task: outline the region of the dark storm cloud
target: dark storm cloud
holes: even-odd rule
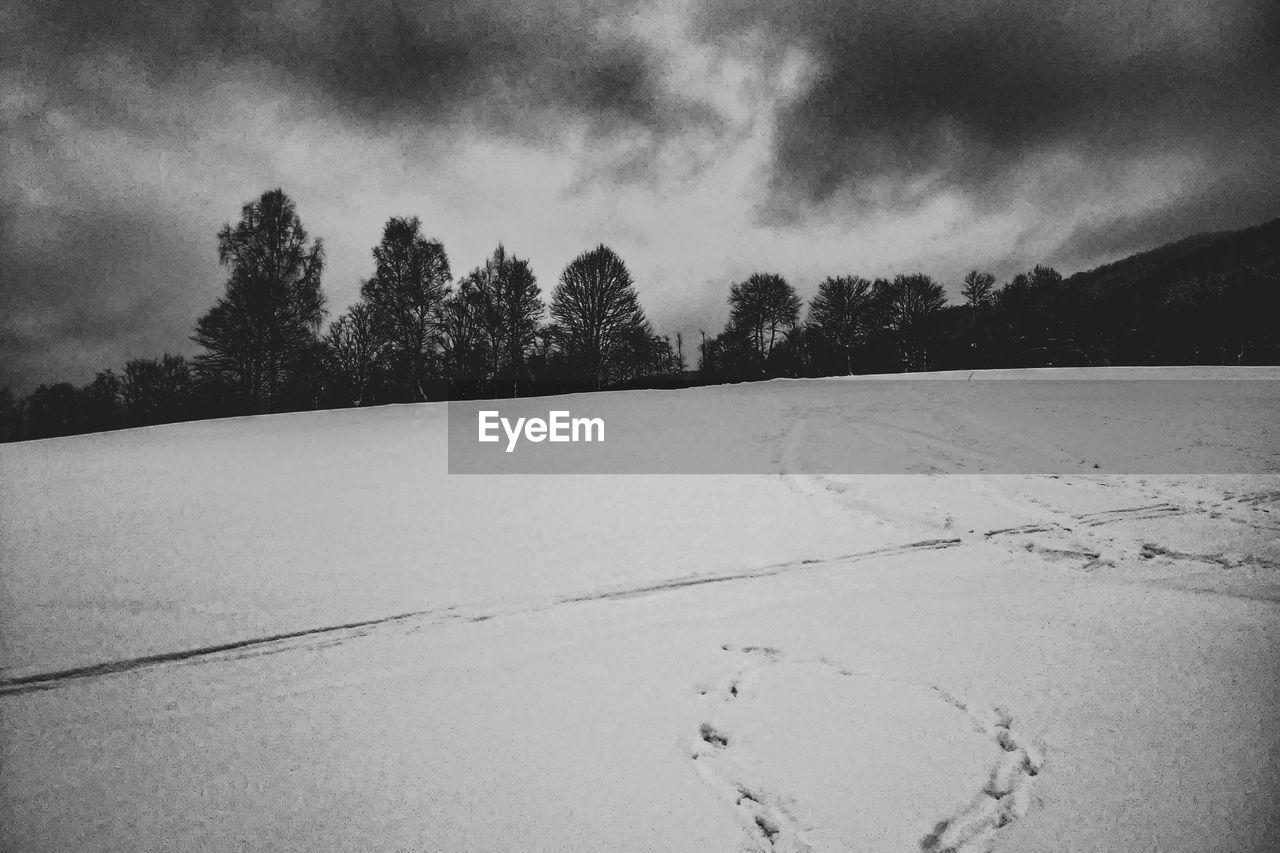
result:
[[[239,123],[234,101],[242,91],[280,101],[284,128],[317,118],[356,144],[420,128],[452,141],[502,134],[567,158],[563,127],[585,128],[601,155],[574,167],[582,181],[650,182],[663,142],[706,131],[727,151],[739,135],[701,98],[674,92],[664,83],[670,57],[627,29],[637,7],[626,0],[451,0],[447,2],[184,0],[0,0],[0,371],[0,384],[86,378],[131,356],[186,349],[191,324],[221,286],[211,236],[238,204],[277,180],[243,162],[285,142],[249,138],[258,125],[244,119],[244,150],[218,149],[225,178],[176,171],[132,192],[128,181],[95,180],[92,169],[111,172],[110,153],[84,167],[75,148],[86,139],[109,139],[123,173],[144,157],[195,150],[213,121]],[[1126,167],[1162,159],[1198,164],[1194,187],[1169,186],[1167,196],[1130,214],[1117,188],[1116,210],[1080,227],[1050,262],[1081,265],[1195,232],[1246,225],[1280,213],[1280,5],[1268,0],[1088,2],[884,2],[709,0],[693,10],[692,38],[742,47],[737,36],[755,35],[748,60],[767,72],[780,70],[791,48],[809,57],[811,77],[777,118],[761,208],[769,224],[856,222],[858,212],[911,211],[943,190],[957,191],[985,213],[1019,202],[1037,211],[1025,229],[1043,235],[1076,218],[1081,197],[1061,179],[1026,185],[1027,167],[1059,155],[1092,175],[1125,174]],[[1018,246],[1016,235],[991,248],[993,266]],[[231,85],[232,111],[216,111],[222,84]],[[158,186],[173,192],[161,203],[144,196]]]
[[[68,58],[122,53],[140,64],[158,83],[207,71],[210,64],[223,69],[255,65],[272,72],[292,95],[314,95],[347,117],[368,122],[400,120],[438,123],[479,120],[512,131],[541,132],[546,112],[560,112],[588,120],[606,130],[638,127],[662,131],[674,122],[711,116],[662,92],[646,50],[634,39],[600,30],[601,23],[626,20],[625,2],[565,3],[547,0],[519,3],[484,0],[432,2],[365,2],[222,0],[169,0],[153,3],[110,2],[106,0],[53,0],[33,3],[19,25],[27,57],[44,72],[56,75]]]
[[[404,127],[491,132],[551,144],[563,123],[573,121],[597,138],[639,132],[656,141],[684,126],[714,124],[712,112],[662,90],[650,57],[637,40],[601,29],[603,24],[626,20],[623,5],[495,2],[253,2],[41,0],[0,5],[5,47],[0,59],[0,83],[20,82],[36,95],[0,103],[5,162],[0,162],[0,193],[5,199],[0,244],[0,384],[89,377],[92,369],[114,364],[137,349],[186,349],[189,330],[199,308],[217,290],[220,274],[212,264],[211,230],[193,248],[191,234],[208,226],[208,211],[173,209],[167,217],[146,212],[153,199],[125,196],[94,186],[72,149],[89,137],[115,139],[122,168],[140,155],[127,144],[133,138],[158,151],[184,152],[208,129],[208,103],[219,83],[243,84],[276,93],[290,116],[316,115],[352,130],[352,139]],[[199,188],[173,186],[189,196]]]
[[[1266,0],[1204,4],[1173,0],[1116,4],[1109,2],[960,2],[850,3],[810,0],[787,4],[712,0],[699,17],[706,36],[717,38],[762,25],[778,40],[801,45],[818,60],[813,85],[779,118],[772,211],[782,216],[888,179],[900,189],[892,201],[906,205],[919,201],[905,189],[913,179],[933,178],[924,191],[951,188],[973,191],[978,201],[1000,201],[1019,190],[1007,180],[1029,156],[1059,150],[1088,161],[1169,153],[1192,153],[1208,157],[1214,169],[1229,174],[1261,166],[1277,156],[1275,140],[1280,128],[1280,6]],[[1254,189],[1255,198],[1276,191],[1275,183]]]
[[[95,369],[119,368],[125,359],[189,350],[186,341],[197,307],[212,300],[212,271],[216,268],[206,246],[179,234],[155,212],[121,209],[85,198],[85,204],[40,214],[9,201],[0,206],[0,386],[88,378]],[[202,273],[207,277],[204,288],[197,283]],[[164,234],[163,245],[157,245],[156,234]],[[186,271],[184,276],[173,276],[173,270]]]

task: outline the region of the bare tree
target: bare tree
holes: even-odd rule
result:
[[[965,276],[961,293],[969,307],[976,308],[990,304],[993,298],[994,276],[989,273],[972,270]]]
[[[945,290],[927,274],[897,275],[892,282],[878,280],[873,287],[873,294],[883,326],[895,339],[904,369],[910,371],[926,369],[928,364],[928,345],[935,316],[946,304]]]
[[[647,337],[651,334],[649,325],[639,304],[632,277],[621,259],[608,247],[602,245],[580,255],[566,266],[552,295],[551,315],[558,345],[572,368],[596,390],[635,372],[634,354],[630,349],[639,333]]]
[[[467,276],[459,284],[458,288],[443,303],[440,319],[440,339],[443,347],[444,367],[445,375],[454,382],[478,382],[485,372],[487,364],[482,330],[480,301],[476,294],[476,284]]]
[[[314,345],[324,313],[324,296],[319,282],[324,263],[321,241],[309,242],[291,199],[278,188],[265,193],[256,201],[244,205],[238,225],[226,225],[218,234],[218,260],[231,269],[224,296],[197,322],[192,339],[206,350],[196,358],[198,369],[205,376],[232,387],[253,411],[262,411],[277,404],[299,360]]]
[[[512,397],[518,394],[519,380],[530,350],[535,342],[544,308],[536,279],[527,261],[508,254],[500,243],[490,258],[466,278],[466,297],[473,307],[480,337],[479,343],[485,358],[484,381],[492,384],[504,379],[510,380]]]
[[[372,311],[379,332],[389,344],[391,353],[402,373],[403,390],[415,401],[426,401],[425,381],[429,377],[435,353],[441,308],[448,293],[451,274],[448,259],[441,242],[423,236],[418,217],[393,217],[386,223],[380,243],[373,250],[376,273],[362,284],[362,296]]]
[[[331,324],[323,340],[327,359],[333,372],[345,382],[351,393],[351,401],[356,407],[361,406],[364,401],[375,371],[384,359],[388,345],[378,332],[372,309],[365,302],[359,301]]]
[[[794,328],[799,316],[800,300],[793,287],[777,274],[753,274],[746,281],[732,285],[729,300],[731,310],[730,323],[747,334],[761,356],[767,360],[772,353],[775,343]]]
[[[872,320],[871,313],[872,305],[871,282],[861,277],[829,277],[823,281],[809,307],[807,323],[821,347],[840,355],[846,373],[852,373],[853,352],[863,343]]]

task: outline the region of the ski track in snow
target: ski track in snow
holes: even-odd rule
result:
[[[745,683],[761,668],[781,664],[822,667],[843,677],[868,678],[921,691],[967,715],[972,726],[990,739],[999,756],[982,789],[975,793],[969,805],[937,822],[932,831],[918,842],[923,853],[976,853],[991,850],[1000,831],[1027,815],[1031,807],[1033,779],[1044,769],[1044,750],[1014,726],[1013,716],[1002,707],[986,707],[936,685],[845,667],[825,658],[795,658],[774,647],[723,645],[720,649],[738,659],[718,690],[706,688],[699,691],[709,698],[707,713],[701,721],[689,752],[701,779],[730,803],[741,819],[751,848],[762,853],[809,853],[814,849],[787,796],[751,781],[748,761],[736,734],[719,722],[717,711],[724,706],[742,700]]]
[[[1171,502],[1163,502],[1151,505],[1108,510],[1073,516],[1078,523],[1086,527],[1094,527],[1126,521],[1155,519],[1170,516],[1187,514],[1191,510]]]
[[[924,550],[939,550],[960,545],[963,541],[958,538],[940,538],[923,540],[820,559],[806,559],[771,565],[741,572],[706,575],[698,575],[676,578],[661,582],[599,591],[560,599],[560,603],[575,603],[604,600],[632,598],[687,587],[724,582],[769,577],[804,569],[840,563],[851,563],[875,558],[896,556]]]
[[[222,660],[238,660],[295,649],[327,646],[346,639],[367,636],[374,628],[426,616],[430,611],[416,611],[391,616],[251,638],[217,644],[170,651],[58,670],[0,678],[0,695],[54,689],[75,681],[125,673],[147,668],[213,659]]]
[[[594,590],[583,594],[560,596],[549,602],[527,602],[511,607],[509,602],[471,605],[469,615],[455,606],[442,610],[422,610],[336,625],[311,628],[55,670],[0,677],[0,695],[55,689],[77,681],[122,674],[150,668],[213,660],[226,661],[334,644],[362,637],[395,624],[418,623],[414,629],[455,620],[477,623],[497,618],[535,613],[566,605],[635,598],[710,584],[757,579],[825,566],[898,556],[926,550],[938,550],[961,545],[960,538],[922,540],[826,558],[813,558],[770,565],[742,572],[686,576],[655,582]]]
[[[1235,555],[1224,553],[1201,553],[1180,551],[1151,543],[1143,543],[1140,556],[1146,559],[1161,557],[1176,560],[1206,563],[1228,568],[1252,565],[1273,569],[1280,569],[1280,564],[1255,555]]]
[[[239,659],[346,642],[398,624],[411,624],[412,630],[456,620],[477,623],[499,618],[539,612],[566,605],[637,598],[719,583],[746,581],[800,571],[969,545],[980,542],[1007,542],[1009,550],[1035,554],[1051,562],[1077,563],[1074,568],[1085,572],[1114,567],[1127,560],[1187,562],[1221,566],[1224,570],[1245,567],[1277,570],[1280,564],[1259,556],[1188,552],[1170,548],[1143,537],[1126,536],[1114,529],[1127,524],[1183,516],[1198,516],[1231,522],[1258,532],[1280,530],[1270,523],[1273,508],[1280,503],[1280,489],[1222,493],[1219,499],[1186,506],[1165,498],[1157,489],[1149,489],[1150,502],[1073,516],[1034,499],[1020,500],[1012,496],[989,496],[1023,515],[1032,514],[1040,517],[962,537],[932,538],[824,558],[808,558],[739,571],[689,575],[638,584],[614,586],[540,600],[480,602],[438,610],[423,610],[328,626],[322,626],[49,671],[5,673],[0,669],[0,696],[53,689],[76,682],[164,666]],[[829,498],[841,494],[840,484],[820,475],[783,475],[782,480],[791,488],[811,496]],[[1276,601],[1272,596],[1177,587],[1156,579],[1140,581],[1191,594],[1235,595],[1263,601]],[[785,436],[779,462],[784,470],[794,465],[802,427]],[[1084,483],[1101,487],[1102,483],[1086,477]]]
[[[1280,563],[1259,556],[1184,552],[1115,531],[1119,527],[1170,518],[1196,516],[1241,526],[1258,533],[1280,532],[1273,509],[1280,510],[1280,489],[1271,488],[1245,491],[1223,491],[1216,500],[1187,503],[1170,498],[1159,486],[1142,479],[1137,481],[1148,500],[1135,505],[1077,514],[1068,513],[1031,495],[1017,496],[993,491],[983,497],[1008,507],[1011,513],[1032,519],[982,532],[982,540],[998,540],[1005,537],[1021,537],[1018,543],[1009,545],[1055,561],[1078,560],[1082,571],[1092,571],[1101,567],[1116,567],[1118,563],[1133,558],[1148,560],[1154,557],[1214,564],[1230,569],[1246,565],[1278,570]],[[839,497],[847,486],[834,478],[820,474],[800,473],[799,455],[807,430],[805,419],[796,415],[782,437],[776,461],[783,484],[801,494],[819,497]],[[1100,488],[1111,488],[1115,485],[1093,476],[1070,477],[1051,473],[1047,479]],[[884,509],[880,516],[888,521],[900,520],[902,513]],[[859,500],[857,511],[877,511]],[[949,516],[943,529],[950,530],[952,520]],[[958,445],[946,445],[950,449],[963,449]],[[1196,590],[1209,595],[1209,590]]]
[[[1141,528],[1141,522],[1183,517],[1224,521],[1248,528],[1256,533],[1269,534],[1280,529],[1258,513],[1270,513],[1272,504],[1280,502],[1280,491],[1270,490],[1238,495],[1226,492],[1216,501],[1203,501],[1190,505],[1163,500],[1153,503],[1069,516],[1062,514],[1040,523],[988,531],[983,536],[988,539],[1021,535],[1021,547],[1050,559],[1079,559],[1081,570],[1090,571],[1100,567],[1115,567],[1121,562],[1145,561],[1161,558],[1176,562],[1197,562],[1215,565],[1228,569],[1251,566],[1267,569],[1280,569],[1280,563],[1257,554],[1205,553],[1185,551],[1152,542]],[[1113,530],[1125,524],[1139,529]],[[1049,534],[1050,541],[1030,534]]]

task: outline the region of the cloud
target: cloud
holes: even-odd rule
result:
[[[1167,0],[1122,4],[1060,0],[1032,4],[987,0],[953,4],[801,1],[784,5],[738,0],[711,0],[698,18],[704,35],[711,39],[764,26],[775,40],[803,46],[819,66],[811,88],[780,115],[770,212],[782,220],[830,207],[911,206],[941,189],[961,189],[987,205],[1003,205],[1026,189],[1014,179],[1026,159],[1051,152],[1069,152],[1101,165],[1150,156],[1212,152],[1224,164],[1235,154],[1254,167],[1275,156],[1274,145],[1257,145],[1280,134],[1280,48],[1277,6],[1263,1]]]
[[[416,215],[447,247],[457,275],[480,263],[499,240],[532,263],[545,292],[575,254],[602,241],[614,246],[633,268],[648,312],[661,332],[719,328],[729,283],[761,269],[786,274],[806,296],[827,273],[879,275],[924,268],[950,282],[975,265],[1006,275],[1040,261],[1074,269],[1193,232],[1247,225],[1278,214],[1280,113],[1280,10],[1262,0],[1106,2],[871,3],[647,0],[372,2],[305,0],[141,3],[35,0],[0,8],[6,39],[0,79],[0,384],[89,379],[94,371],[136,357],[190,351],[189,328],[222,288],[213,235],[249,200],[278,185],[294,197],[305,226],[327,243],[325,287],[334,313],[354,299],[383,222],[391,215]]]
[[[328,243],[330,306],[339,311],[353,298],[381,224],[390,214],[418,214],[449,242],[461,273],[502,239],[538,238],[549,288],[557,268],[581,247],[563,247],[578,220],[599,231],[600,210],[581,212],[572,199],[598,184],[653,185],[715,157],[722,120],[673,58],[653,40],[673,31],[662,15],[630,16],[622,4],[498,3],[91,3],[30,3],[3,10],[13,52],[0,61],[0,120],[5,151],[0,178],[0,384],[87,378],[93,370],[164,350],[186,352],[191,323],[219,292],[223,273],[214,262],[213,233],[246,201],[279,184],[298,200],[305,225]]]
[[[629,5],[622,0],[584,3],[537,0],[516,4],[494,0],[429,2],[303,0],[137,3],[102,0],[55,0],[32,4],[16,25],[19,56],[56,79],[61,60],[68,57],[110,62],[116,55],[135,60],[156,86],[254,69],[294,97],[312,97],[351,120],[364,123],[410,122],[436,125],[463,121],[532,136],[553,132],[557,115],[588,121],[602,133],[635,129],[663,131],[678,123],[712,120],[712,115],[662,89],[650,56],[641,43],[605,23],[627,17]]]

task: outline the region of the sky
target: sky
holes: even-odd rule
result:
[[[386,219],[413,214],[446,248],[456,278],[477,267],[499,242],[531,263],[546,296],[569,260],[603,242],[625,259],[656,332],[684,336],[686,354],[725,324],[729,286],[754,272],[780,272],[807,299],[826,275],[885,276],[919,270],[937,277],[954,295],[967,269],[990,269],[1000,280],[1040,262],[1074,272],[1190,234],[1245,227],[1280,215],[1280,8],[1269,0],[854,2],[453,0],[260,0],[135,2],[0,0],[0,336],[0,383],[22,391],[44,381],[86,382],[100,369],[167,352],[192,355],[191,326],[224,289],[227,271],[217,264],[215,233],[265,190],[280,187],[294,199],[305,229],[324,242],[330,318],[354,302]]]

